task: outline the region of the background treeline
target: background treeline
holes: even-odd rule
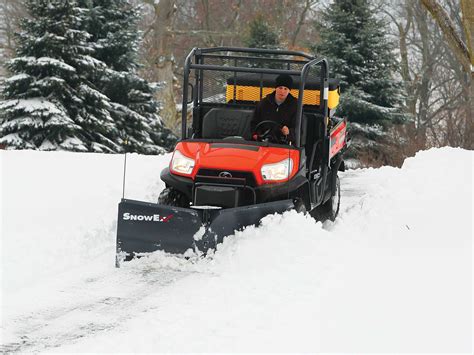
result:
[[[80,128],[78,134],[87,150],[119,151],[126,149],[139,151],[143,145],[151,154],[159,144],[172,146],[172,135],[165,127],[179,135],[179,119],[180,87],[184,57],[191,48],[199,46],[242,46],[297,49],[329,57],[332,75],[340,79],[342,95],[338,114],[349,117],[353,137],[351,154],[363,165],[400,164],[404,158],[421,149],[447,145],[473,149],[473,133],[474,91],[473,76],[474,6],[471,1],[433,0],[334,0],[330,1],[298,0],[146,0],[73,1],[57,1],[58,4],[69,3],[90,20],[92,13],[99,22],[80,28],[91,36],[85,41],[93,45],[88,55],[104,64],[104,68],[85,69],[88,85],[106,98],[103,104],[111,119],[92,112],[91,116],[97,118],[97,126],[86,127],[83,122],[74,121]],[[17,1],[1,0],[1,38],[2,43],[1,60],[8,65],[2,76],[9,78],[19,75],[25,68],[15,69],[8,60],[36,55],[24,49],[25,44],[15,40],[14,33],[27,30],[19,19],[26,18],[38,19],[38,15]],[[115,41],[122,41],[122,60],[129,63],[121,67],[115,64],[117,53],[103,49]],[[2,124],[12,129],[12,113],[0,112]],[[19,97],[10,93],[8,78],[3,100]],[[114,9],[121,14],[105,18],[101,11]],[[111,132],[102,132],[97,128],[109,121]],[[18,131],[0,128],[0,136],[11,135]],[[141,81],[141,89],[136,88],[127,74]],[[106,137],[82,137],[80,132],[93,133]],[[50,4],[56,1],[31,1],[30,5]],[[122,99],[140,93],[141,100]],[[129,11],[131,20],[123,19]],[[111,70],[121,74],[112,76]],[[35,82],[45,78],[35,77]]]

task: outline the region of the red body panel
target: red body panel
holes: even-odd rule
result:
[[[233,148],[237,145],[232,143],[227,147],[212,147],[212,143],[198,142],[179,142],[175,149],[180,151],[184,155],[195,160],[195,167],[190,175],[181,174],[172,170],[170,165],[170,170],[174,174],[193,178],[194,179],[198,170],[202,168],[211,169],[215,169],[224,171],[228,170],[252,172],[258,185],[288,181],[288,179],[269,181],[264,181],[261,174],[261,167],[266,164],[277,163],[289,157],[293,159],[293,167],[290,175],[290,179],[297,173],[299,165],[299,151],[294,149],[289,149],[273,147],[260,147],[252,145],[240,145],[244,148],[258,148],[257,151],[246,149]]]
[[[331,130],[330,139],[330,159],[334,156],[345,146],[346,142],[346,131],[347,125],[346,121],[341,121],[338,125]]]

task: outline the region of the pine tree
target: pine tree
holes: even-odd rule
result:
[[[267,22],[262,15],[258,15],[249,25],[249,33],[244,41],[245,45],[250,48],[258,48],[275,49],[279,48],[279,37],[277,32],[271,28]]]
[[[100,76],[106,65],[93,57],[94,50],[87,41],[90,35],[81,29],[82,13],[75,0],[27,0],[26,6],[31,18],[23,21],[21,25],[22,31],[18,36],[17,45],[17,57],[8,63],[9,70],[16,75],[6,80],[3,92],[4,101],[0,103],[0,143],[16,149],[28,148],[32,149],[109,152],[122,150],[114,141],[118,133],[109,111],[111,106],[110,100],[95,87],[88,78]]]
[[[358,149],[367,144],[373,148],[377,146],[374,142],[382,139],[385,131],[392,123],[402,121],[405,115],[398,113],[398,107],[401,97],[400,86],[395,77],[397,64],[393,53],[394,45],[387,37],[387,27],[383,20],[376,17],[374,9],[369,0],[334,0],[323,13],[323,21],[317,24],[320,30],[321,42],[313,48],[318,55],[326,56],[329,60],[331,73],[340,79],[342,95],[337,113],[342,116],[347,116],[352,123],[353,134],[360,137],[352,142]]]
[[[111,101],[111,107],[110,112],[120,133],[119,143],[128,151],[151,154],[162,152],[161,146],[168,148],[172,147],[176,141],[176,137],[169,130],[165,129],[158,114],[159,105],[153,97],[154,89],[151,85],[136,74],[136,70],[139,66],[137,53],[140,36],[137,25],[140,15],[140,9],[126,0],[78,0],[87,13],[84,29],[91,34],[89,41],[95,49],[95,58],[107,64],[107,69],[102,76],[93,78],[95,84]]]
[[[262,15],[257,15],[250,23],[248,29],[248,34],[244,39],[244,45],[250,48],[273,49],[281,49],[279,38],[279,35],[277,31],[271,27]],[[278,69],[282,69],[283,65],[280,63],[274,63],[263,60],[259,63],[253,60],[248,63],[248,67],[261,67],[263,66],[267,68]],[[253,57],[272,58],[275,56],[266,54],[252,54]]]

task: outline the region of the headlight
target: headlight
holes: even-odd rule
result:
[[[171,166],[171,170],[176,172],[179,173],[190,175],[193,169],[195,164],[194,160],[183,155],[179,150],[175,150],[175,151],[172,158],[170,166]]]
[[[292,170],[293,166],[293,161],[290,157],[284,160],[277,163],[269,164],[265,165],[261,168],[261,172],[263,179],[267,181],[272,180],[283,180],[288,178]]]

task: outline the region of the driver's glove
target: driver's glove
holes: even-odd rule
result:
[[[259,135],[255,133],[252,135],[252,139],[255,141],[257,141],[259,139]]]

